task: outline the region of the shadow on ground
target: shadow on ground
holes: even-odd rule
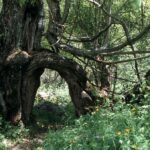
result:
[[[3,142],[6,150],[34,150],[38,148],[36,147],[43,147],[44,141],[48,133],[48,132],[53,131],[60,130],[69,125],[73,125],[76,117],[75,117],[73,108],[72,103],[70,103],[65,106],[60,105],[56,104],[46,101],[43,102],[38,104],[34,106],[32,119],[32,123],[24,129],[25,128],[20,125],[19,127],[8,126],[10,127],[7,129],[6,129],[9,134],[10,135],[6,136]],[[15,132],[16,136],[14,138],[13,135]]]
[[[57,129],[61,128],[66,125],[71,124],[73,123],[75,118],[76,118],[75,115],[72,104],[70,102],[68,105],[64,106],[56,104],[51,102],[46,101],[36,105],[35,106],[33,110],[33,121],[34,119],[32,126],[34,125],[39,126],[45,128],[43,127],[50,129]]]

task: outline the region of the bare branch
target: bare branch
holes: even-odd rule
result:
[[[91,57],[105,53],[105,56],[108,52],[108,54],[111,53],[119,51],[130,44],[131,43],[133,44],[139,40],[145,35],[149,33],[150,29],[150,24],[146,27],[145,27],[143,31],[138,34],[133,38],[130,39],[130,42],[129,44],[129,41],[125,41],[125,42],[117,46],[110,48],[101,48],[95,51],[96,50],[86,50],[74,47],[75,46],[68,45],[63,43],[59,43],[59,45],[57,42],[57,47],[63,50],[64,51],[65,51],[74,55],[77,55],[83,57]]]
[[[123,60],[119,61],[115,61],[111,62],[112,61],[108,62],[110,61],[97,60],[93,57],[91,57],[93,56],[88,54],[91,54],[89,50],[88,53],[85,49],[85,51],[81,51],[80,49],[73,47],[69,45],[64,45],[66,44],[62,45],[58,45],[60,46],[58,47],[64,51],[71,53],[73,55],[77,56],[77,55],[81,57],[85,57],[91,60],[93,60],[97,62],[104,63],[109,65],[110,64],[116,64],[128,62],[138,60],[145,59],[150,57],[150,55],[145,56],[141,57],[139,57],[131,59]]]
[[[92,42],[96,40],[98,38],[110,28],[112,24],[109,24],[108,26],[99,32],[99,33],[92,37],[72,37],[66,38],[68,37],[63,36],[64,39],[74,42]]]
[[[103,5],[99,3],[95,0],[89,0],[89,2],[91,2],[98,7],[101,7]]]
[[[131,51],[128,51],[124,52],[120,51],[107,53],[101,53],[101,55],[105,56],[108,57],[106,56],[119,55],[133,55],[134,53],[137,54],[149,54],[150,52],[150,50],[146,50],[144,51],[138,50],[140,51],[133,51],[135,52]]]
[[[116,64],[129,62],[137,60],[140,60],[145,59],[150,57],[150,55],[146,55],[148,56],[139,57],[131,59],[124,60],[116,61],[109,62],[105,61],[102,63],[111,64]]]

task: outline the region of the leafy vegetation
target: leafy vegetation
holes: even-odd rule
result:
[[[23,139],[28,139],[32,142],[39,132],[45,132],[42,144],[34,143],[32,148],[39,150],[43,149],[44,150],[85,150],[83,149],[92,150],[128,150],[132,149],[143,150],[149,150],[150,144],[150,138],[149,134],[150,130],[150,115],[149,117],[150,109],[150,95],[147,91],[142,99],[143,103],[141,106],[134,104],[135,105],[128,104],[128,105],[123,102],[122,99],[117,98],[117,102],[113,107],[110,107],[110,102],[106,103],[103,107],[97,106],[95,108],[91,115],[86,115],[81,117],[77,119],[73,114],[74,110],[72,105],[71,105],[66,85],[62,84],[58,88],[56,82],[50,86],[46,86],[48,85],[43,83],[38,92],[43,91],[53,93],[47,100],[37,98],[37,104],[35,105],[34,113],[36,120],[36,124],[29,127],[25,129],[23,126],[12,126],[6,122],[0,121],[4,123],[0,125],[1,129],[0,137],[2,142],[0,147],[2,150],[9,149],[15,143],[24,149],[23,143]],[[56,111],[52,111],[50,112],[45,109],[37,110],[36,105],[46,102],[51,102],[51,107],[53,103],[57,105]],[[138,97],[134,96],[133,100]],[[143,87],[144,89],[150,87]],[[60,115],[59,112],[63,114],[64,115]],[[11,144],[8,142],[13,141]]]
[[[85,149],[90,150],[109,150],[107,149],[116,150],[120,149],[125,150],[131,149],[148,150],[150,146],[150,139],[149,134],[150,130],[149,127],[150,123],[149,108],[144,108],[136,106],[132,106],[132,108],[129,106],[123,106],[122,104],[118,104],[118,106],[115,106],[114,111],[106,109],[102,109],[97,107],[95,111],[90,115],[85,116],[75,121],[75,126],[66,126],[63,130],[59,130],[55,132],[50,130],[48,136],[44,145],[44,149],[48,150],[49,149],[75,150],[79,149],[81,150]]]
[[[142,105],[140,106],[136,104],[133,105],[129,104],[128,105],[123,102],[122,99],[117,98],[117,103],[111,108],[109,102],[102,107],[96,106],[94,112],[90,115],[83,116],[78,119],[74,120],[73,124],[68,124],[73,118],[66,121],[63,129],[59,129],[55,131],[50,129],[47,137],[42,148],[47,150],[51,149],[58,150],[56,149],[69,150],[85,150],[83,149],[92,150],[128,150],[132,149],[143,150],[149,150],[150,144],[150,138],[149,134],[150,130],[149,125],[150,127],[150,115],[149,117],[150,109],[150,98],[149,87],[143,85],[144,91],[146,87],[149,90],[145,94],[142,100]],[[134,95],[132,101],[136,101],[137,97],[138,96]]]
[[[87,87],[81,90],[89,90],[96,99],[97,105],[92,107],[95,110],[79,118],[75,114],[75,109],[70,97],[67,83],[60,76],[63,69],[59,65],[53,66],[54,70],[60,67],[59,73],[46,69],[41,78],[41,84],[37,92],[35,99],[34,108],[32,112],[32,123],[28,126],[24,126],[22,122],[14,127],[10,122],[4,121],[0,115],[0,150],[10,150],[17,147],[17,149],[36,150],[150,150],[150,73],[146,79],[145,75],[150,69],[149,65],[150,63],[149,55],[150,51],[150,26],[146,31],[145,28],[150,24],[150,0],[121,0],[123,1],[113,0],[104,1],[98,0],[72,0],[68,5],[66,0],[57,1],[53,1],[44,2],[44,18],[42,15],[41,24],[45,25],[40,42],[42,47],[46,52],[50,52],[50,55],[59,56],[64,60],[68,60],[77,62],[77,64],[82,66],[87,75]],[[28,31],[37,31],[32,29],[32,23],[27,22],[33,19],[33,23],[39,23],[33,16],[37,13],[31,10],[31,14],[27,14],[28,19],[26,23],[30,27]],[[66,18],[65,22],[56,17],[59,4],[62,17],[64,12]],[[27,0],[19,0],[20,5],[25,7]],[[28,54],[32,61],[38,52],[32,56],[32,52]],[[32,0],[31,5],[32,10],[37,1]],[[45,36],[52,34],[52,42]],[[41,68],[40,60],[37,56],[37,64]],[[0,0],[0,11],[2,7],[2,0]],[[57,8],[52,11],[51,5]],[[40,24],[34,24],[33,27],[40,26]],[[69,73],[67,69],[68,65],[64,76]],[[72,83],[70,75],[68,81]],[[75,78],[75,82],[78,82],[78,78]],[[29,36],[31,34],[27,33],[25,35]],[[28,68],[23,66],[18,68]],[[18,90],[22,93],[19,86]],[[57,52],[57,48],[61,49]],[[46,67],[50,67],[47,63]],[[23,73],[29,70],[27,69]]]

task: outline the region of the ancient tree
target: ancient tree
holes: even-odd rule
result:
[[[98,74],[93,70],[93,74],[95,74],[95,80],[96,86],[109,90],[110,84],[108,80],[109,74],[106,65],[112,64],[110,61],[105,61],[104,56],[108,55],[119,54],[121,49],[129,45],[133,50],[129,54],[141,53],[138,51],[134,51],[132,44],[133,44],[150,31],[150,25],[145,27],[140,33],[131,38],[129,35],[125,24],[121,21],[111,15],[111,3],[108,3],[108,7],[105,11],[104,2],[101,5],[95,1],[89,1],[91,5],[90,9],[95,9],[97,10],[96,14],[100,14],[102,11],[105,15],[105,23],[102,30],[99,30],[99,25],[92,26],[97,30],[88,33],[88,27],[85,32],[86,25],[84,28],[80,21],[76,22],[76,17],[73,23],[72,28],[75,28],[77,22],[82,31],[87,35],[91,35],[93,36],[81,37],[74,37],[71,29],[68,29],[69,33],[65,31],[67,25],[65,25],[69,16],[71,9],[74,9],[72,2],[67,0],[49,0],[45,1],[39,0],[34,1],[24,0],[2,0],[2,7],[0,15],[0,106],[3,117],[12,122],[15,123],[22,119],[24,123],[27,123],[30,119],[34,103],[36,92],[40,84],[40,78],[45,68],[56,70],[60,75],[68,84],[70,96],[75,107],[75,111],[78,116],[85,114],[92,108],[91,106],[95,105],[95,99],[90,89],[87,84],[87,74],[85,70],[76,60],[81,58],[86,67],[87,60],[93,61],[96,67],[101,68],[102,72]],[[109,39],[110,29],[113,24],[120,24],[126,32],[127,39],[125,42],[113,47],[110,47]],[[49,47],[44,47],[40,44],[43,38],[48,41]],[[82,43],[82,46],[77,47],[74,43]],[[45,8],[48,8],[49,14],[45,15]],[[67,57],[64,53],[74,57],[77,59],[70,59],[73,57]],[[77,17],[80,16],[80,12],[76,11]],[[48,16],[48,23],[46,23],[45,16]],[[138,74],[138,69],[136,65],[137,76]],[[99,18],[103,21],[103,16]],[[134,61],[137,59],[135,55]]]
[[[22,6],[18,0],[13,1],[9,0],[3,1],[3,5],[1,13],[0,32],[0,74],[1,79],[0,82],[0,98],[2,111],[3,115],[6,119],[11,121],[15,123],[21,118],[25,124],[29,121],[33,106],[36,92],[40,84],[40,77],[43,72],[44,68],[49,68],[58,71],[62,78],[64,78],[68,84],[69,89],[73,104],[74,104],[76,113],[78,115],[84,114],[88,111],[87,107],[94,104],[94,102],[90,92],[87,88],[86,85],[87,80],[85,72],[79,64],[67,58],[63,57],[58,54],[59,49],[54,44],[58,41],[57,36],[61,31],[61,18],[59,2],[54,0],[47,1],[50,10],[49,17],[49,23],[46,35],[48,42],[52,45],[50,49],[53,51],[46,50],[42,48],[40,43],[43,32],[43,19],[44,15],[43,8],[43,2],[39,0],[34,3],[28,1]]]

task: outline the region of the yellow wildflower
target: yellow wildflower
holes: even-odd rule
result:
[[[136,112],[137,110],[135,107],[131,109],[132,112]]]
[[[97,112],[99,111],[99,107],[97,105],[95,108],[96,113]]]
[[[98,110],[100,109],[96,108],[96,112],[100,111]]]
[[[130,146],[132,147],[130,148],[137,149],[138,145],[137,147],[137,144],[134,144]]]
[[[119,137],[121,134],[121,132],[119,131],[116,133]]]
[[[130,131],[129,127],[128,129],[127,127],[125,130],[126,133],[129,133]]]

